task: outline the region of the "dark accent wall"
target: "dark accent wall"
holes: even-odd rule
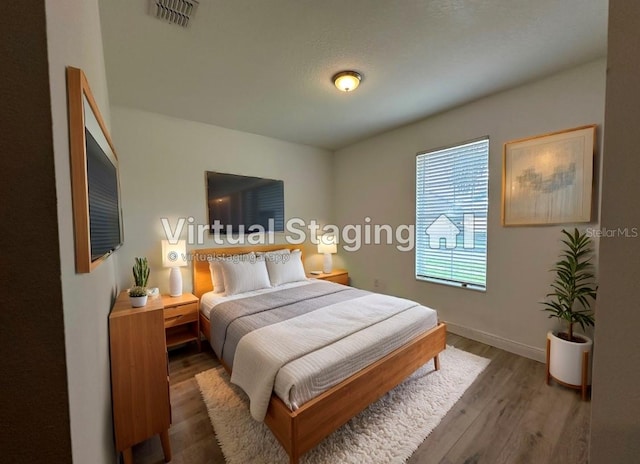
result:
[[[72,463],[60,264],[50,91],[49,85],[45,6],[44,0],[29,1],[3,2],[0,18],[0,61],[2,98],[0,102],[0,158],[2,162],[0,189],[0,220],[2,224],[0,242],[0,395],[0,447],[3,462],[20,463]]]
[[[638,332],[640,325],[640,305],[638,297],[638,286],[640,282],[640,220],[640,157],[638,153],[640,145],[640,90],[640,30],[637,25],[640,14],[640,2],[625,0],[609,0],[608,64],[605,117],[601,215],[601,227],[611,232],[600,239],[599,268],[599,289],[597,301],[594,352],[590,460],[591,464],[626,463],[638,462],[640,451],[640,347]]]

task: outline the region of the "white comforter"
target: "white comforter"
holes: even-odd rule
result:
[[[348,347],[348,339],[353,338],[364,344],[376,344],[384,333],[407,327],[415,319],[423,318],[425,311],[435,312],[409,300],[376,294],[371,294],[359,298],[326,306],[306,314],[258,329],[241,338],[235,354],[231,381],[239,386],[249,395],[251,415],[258,421],[264,420],[278,372],[286,365],[304,359],[306,354],[318,358],[314,362],[335,364],[336,356],[348,357],[349,350],[327,350],[330,346],[341,344]]]

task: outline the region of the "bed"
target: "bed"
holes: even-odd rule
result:
[[[438,353],[445,349],[446,326],[436,320],[433,327],[415,334],[379,359],[368,364],[321,393],[315,392],[310,400],[303,399],[293,407],[275,393],[270,393],[264,408],[264,421],[289,455],[290,463],[298,463],[301,456],[350,419],[396,386],[417,369],[428,361],[434,358],[435,368],[439,369]],[[300,247],[289,245],[266,245],[262,246],[207,249],[193,251],[194,293],[205,302],[213,288],[209,264],[212,259],[255,252],[270,252],[283,249],[293,250]],[[202,333],[213,346],[225,369],[234,375],[229,356],[222,355],[215,339],[215,323],[213,338],[211,330],[212,326],[206,312],[200,311],[200,325]],[[356,291],[351,292],[351,288],[329,283],[323,284],[313,282],[305,287],[306,292],[332,293],[360,298]],[[294,290],[280,292],[295,294],[301,290]],[[366,297],[375,300],[375,294]],[[365,297],[356,301],[366,301]],[[351,304],[347,302],[338,304]]]

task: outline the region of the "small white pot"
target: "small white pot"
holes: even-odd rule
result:
[[[130,296],[130,302],[132,307],[136,308],[145,306],[147,303],[148,296],[146,294],[145,296],[137,297]]]
[[[590,338],[582,334],[573,333],[587,342],[583,343],[571,342],[558,337],[553,332],[549,331],[547,337],[550,342],[549,353],[549,372],[553,378],[570,386],[578,386],[582,385],[582,375],[583,355],[584,351],[589,353],[587,367],[587,385],[591,385],[591,371],[593,342]]]

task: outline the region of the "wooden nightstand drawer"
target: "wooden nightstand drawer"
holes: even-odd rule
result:
[[[200,350],[200,340],[199,301],[197,297],[190,293],[185,293],[179,296],[173,297],[164,294],[162,298],[164,309],[164,321],[166,344],[167,348],[184,344],[191,341],[196,341]]]
[[[345,285],[349,285],[349,275],[347,271],[343,269],[334,269],[332,272],[328,273],[315,274],[307,273],[307,277],[313,279],[324,280],[333,282]]]
[[[349,279],[348,274],[344,273],[346,274],[342,274],[334,276],[330,276],[323,279],[329,281],[345,285],[349,285]]]
[[[164,318],[165,328],[171,327],[189,322],[196,321],[198,318],[198,303],[188,304],[165,308],[164,311]]]

